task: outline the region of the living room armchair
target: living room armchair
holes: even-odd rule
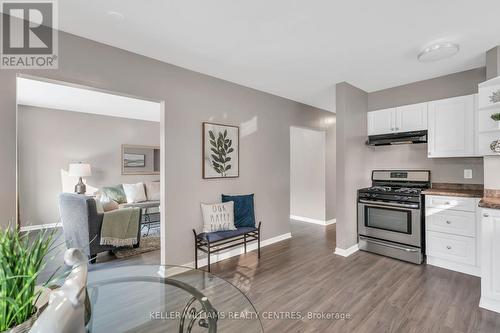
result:
[[[67,248],[77,248],[87,255],[91,263],[96,263],[96,258],[98,253],[107,251],[117,248],[110,245],[100,245],[101,229],[105,213],[98,213],[95,200],[93,197],[71,193],[61,193],[59,196],[59,203],[60,215],[63,226],[65,240]],[[137,232],[138,242],[134,247],[138,247],[140,240],[140,222]]]

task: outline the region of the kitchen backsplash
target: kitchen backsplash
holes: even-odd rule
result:
[[[431,170],[431,178],[432,182],[449,183],[483,184],[484,178],[483,158],[437,158],[431,159],[427,158],[427,144],[412,144],[408,145],[371,147],[374,151],[372,155],[372,163],[373,169],[420,169]],[[472,169],[472,179],[464,179],[464,169]]]

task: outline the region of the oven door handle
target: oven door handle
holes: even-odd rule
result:
[[[392,248],[405,251],[408,252],[418,252],[421,250],[419,249],[412,249],[399,246],[396,245],[383,242],[381,242],[371,239],[369,239],[365,237],[360,235],[359,238],[368,242],[374,243],[375,244]]]
[[[407,204],[389,203],[383,202],[385,203],[383,203],[375,201],[371,201],[362,199],[357,200],[361,203],[373,205],[379,207],[397,207],[406,208],[417,209],[419,208],[418,204]]]

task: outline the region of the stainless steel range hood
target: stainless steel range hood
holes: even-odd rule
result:
[[[427,143],[427,129],[422,131],[405,132],[399,133],[394,133],[378,135],[373,135],[368,137],[366,144],[369,145],[374,146],[391,145],[408,144]]]

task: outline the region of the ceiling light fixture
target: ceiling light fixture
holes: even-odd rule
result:
[[[114,11],[108,11],[107,14],[110,17],[115,21],[123,21],[125,18],[125,16],[121,13]]]
[[[440,42],[442,43],[437,43],[427,47],[418,54],[417,59],[422,62],[431,62],[441,60],[452,56],[459,52],[459,45],[454,43],[448,42]]]

